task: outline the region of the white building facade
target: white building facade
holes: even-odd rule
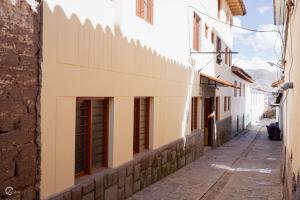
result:
[[[217,133],[223,128],[210,129],[213,135],[205,135],[205,128],[209,129],[217,123],[220,127],[224,126],[222,120],[231,126],[230,112],[221,108],[223,104],[228,108],[229,103],[223,98],[231,96],[234,86],[230,79],[231,73],[232,25],[232,16],[245,14],[244,4],[239,0],[190,1],[170,0],[159,1],[153,0],[132,1],[118,0],[79,0],[75,3],[67,0],[43,0],[43,49],[41,107],[41,199],[70,194],[72,190],[72,197],[84,198],[88,195],[106,199],[121,199],[127,197],[194,160],[203,153],[203,138],[207,139],[207,145],[212,142],[216,146],[224,142],[227,133]],[[216,110],[214,119],[206,120],[207,116]],[[87,193],[82,192],[87,184],[93,185]]]

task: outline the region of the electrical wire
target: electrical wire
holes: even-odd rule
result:
[[[199,13],[200,13],[205,16],[211,19],[220,23],[225,24],[229,26],[241,29],[248,31],[255,32],[263,33],[274,32],[279,32],[276,30],[258,30],[249,28],[236,25],[225,22],[215,18],[201,11],[195,7],[193,6],[188,6],[190,7],[197,11]]]

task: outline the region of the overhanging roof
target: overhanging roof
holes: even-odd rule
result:
[[[274,82],[273,82],[271,86],[273,87],[277,87],[285,81],[283,80],[279,80]]]
[[[236,66],[232,66],[232,67],[231,69],[234,74],[247,81],[251,83],[254,83],[255,82],[250,75],[243,70],[243,69]]]
[[[231,11],[234,16],[239,16],[237,15],[244,16],[246,13],[246,8],[243,0],[226,0],[227,3]]]
[[[206,84],[211,85],[219,86],[228,87],[238,88],[240,87],[236,86],[228,81],[218,78],[202,73],[200,73],[200,80],[201,82],[201,78],[206,78],[208,80]],[[203,82],[202,84],[204,84]]]

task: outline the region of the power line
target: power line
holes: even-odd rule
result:
[[[277,30],[258,30],[245,27],[239,26],[232,24],[230,24],[228,23],[215,18],[199,10],[193,6],[189,6],[192,8],[203,15],[204,15],[211,19],[220,23],[225,24],[229,26],[235,27],[241,29],[253,32],[260,32],[264,33],[273,32],[279,33],[278,32]]]

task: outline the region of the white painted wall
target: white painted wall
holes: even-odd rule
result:
[[[230,48],[232,44],[232,34],[230,26],[219,23],[204,16],[200,12],[206,13],[217,18],[217,0],[206,1],[202,0],[162,0],[154,0],[154,12],[153,25],[136,16],[136,1],[120,0],[77,0],[76,2],[68,0],[43,0],[43,47],[41,113],[42,148],[41,173],[41,197],[45,198],[71,187],[74,183],[74,151],[75,107],[76,97],[110,97],[111,116],[109,138],[109,167],[117,167],[133,158],[132,146],[133,130],[133,100],[135,96],[152,96],[153,115],[150,139],[150,149],[158,148],[190,133],[190,102],[192,96],[201,97],[199,81],[199,75],[193,70],[205,67],[202,72],[215,76],[222,72],[224,80],[229,79],[228,66],[219,66],[215,64],[215,55],[211,54],[197,55],[190,56],[190,47],[192,43],[192,20],[193,12],[199,10],[203,31],[205,23],[219,35]],[[204,30],[202,33],[202,51],[215,51],[210,41],[210,30],[208,40],[204,36]],[[221,20],[225,21],[225,13],[229,11],[225,0],[223,0],[222,7]],[[229,88],[220,88],[220,95],[230,95],[233,90]]]

